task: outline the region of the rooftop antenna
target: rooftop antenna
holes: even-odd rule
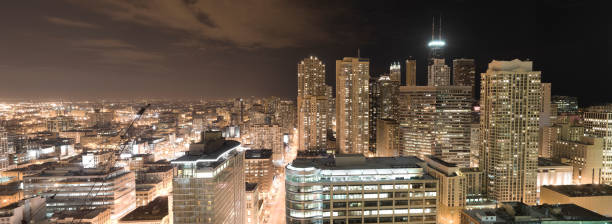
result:
[[[359,54],[357,55],[359,59],[360,57],[360,50],[359,47],[357,53]]]
[[[435,34],[435,17],[436,16],[432,17],[432,41],[434,40]]]
[[[440,14],[439,29],[439,40],[442,40],[441,36],[442,32],[442,15]]]

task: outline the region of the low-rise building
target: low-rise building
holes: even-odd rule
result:
[[[50,223],[57,224],[112,224],[111,213],[110,209],[104,208],[97,208],[95,209],[87,209],[71,210],[67,210],[55,212],[49,220]]]
[[[607,224],[611,221],[606,217],[589,210],[573,204],[541,205],[531,206],[518,202],[505,202],[500,204],[495,208],[477,209],[467,210],[463,210],[461,214],[461,224],[499,224],[504,223],[527,224],[539,224],[576,223]]]
[[[612,186],[603,184],[595,185],[587,184],[585,185],[570,185],[548,186],[542,186],[540,202],[543,204],[567,204],[569,203],[577,205],[606,216],[612,217],[612,210],[610,206],[612,205]]]
[[[160,196],[146,205],[139,207],[122,218],[119,222],[119,224],[167,224],[172,223],[171,214],[169,211],[169,201],[167,196]]]
[[[11,224],[34,223],[38,223],[42,222],[47,219],[45,215],[46,207],[45,198],[39,197],[34,197],[20,200],[20,201],[4,206],[0,207],[0,224]]]
[[[539,158],[538,162],[538,166],[537,191],[538,192],[537,197],[540,198],[540,187],[544,185],[571,185],[573,182],[572,178],[573,172],[573,166],[557,162],[544,158]]]

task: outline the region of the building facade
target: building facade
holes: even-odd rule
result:
[[[542,74],[538,71],[532,71],[532,62],[516,60],[510,61],[493,61],[489,64],[487,72],[481,75],[481,137],[482,149],[480,166],[486,171],[488,196],[494,200],[501,202],[512,201],[517,201],[532,205],[536,203],[539,121],[541,84],[540,79]]]
[[[587,108],[583,115],[584,117],[585,134],[588,136],[602,138],[603,140],[602,164],[602,168],[600,172],[602,184],[612,184],[612,105],[606,105],[604,106],[596,106]]]
[[[299,150],[303,150],[323,148],[326,144],[328,124],[329,104],[326,85],[325,84],[325,65],[317,58],[312,56],[301,61],[298,65],[298,95],[297,99],[298,111],[298,143]]]
[[[245,215],[245,206],[244,202],[245,194],[244,153],[239,142],[221,139],[220,132],[218,137],[212,137],[199,144],[190,144],[190,151],[185,155],[170,162],[177,168],[173,180],[173,198],[172,202],[173,216],[173,223],[209,223],[238,224],[244,223]]]
[[[415,157],[386,157],[366,158],[362,155],[345,155],[334,158],[314,159],[298,159],[288,166],[285,180],[286,186],[286,208],[287,223],[291,224],[302,223],[409,223],[436,223],[438,195],[438,181],[426,173],[423,161]]]
[[[445,161],[455,163],[461,167],[469,167],[470,163],[470,148],[471,108],[471,92],[470,87],[464,86],[404,86],[400,88],[400,104],[399,121],[401,133],[401,148],[400,155],[407,156],[417,156],[423,159],[429,155],[433,155]]]
[[[466,59],[460,58],[462,59],[453,59],[453,85],[464,86],[468,86],[472,87],[472,94],[474,95],[476,90],[475,87],[476,78],[475,65],[474,59]]]
[[[336,131],[338,148],[341,153],[350,153],[363,154],[368,152],[369,146],[369,77],[369,59],[345,57],[341,60],[336,60]]]

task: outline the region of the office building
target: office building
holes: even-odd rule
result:
[[[612,184],[612,124],[612,105],[606,105],[604,106],[595,106],[587,108],[585,112],[583,113],[585,130],[585,135],[592,137],[603,138],[603,151],[601,155],[602,157],[602,168],[600,172],[602,184]]]
[[[447,162],[455,163],[461,167],[468,167],[470,163],[470,148],[471,108],[471,94],[470,87],[464,86],[401,86],[400,91],[399,99],[400,105],[399,119],[401,134],[401,142],[402,148],[399,155],[408,156],[417,156],[423,159],[429,155],[435,156]]]
[[[416,60],[410,58],[406,60],[406,78],[405,86],[416,86]]]
[[[245,195],[244,152],[239,142],[223,139],[220,132],[206,132],[202,142],[195,144],[191,144],[187,154],[170,162],[177,168],[173,181],[172,207],[173,213],[173,223],[210,223],[239,224],[244,223],[244,201]]]
[[[340,153],[345,153],[364,154],[368,152],[369,144],[369,81],[370,77],[369,72],[369,60],[364,58],[358,58],[346,57],[341,60],[336,60],[336,131],[338,148]]]
[[[298,95],[297,99],[298,111],[298,143],[299,150],[304,150],[324,148],[326,144],[328,124],[329,120],[329,103],[327,91],[327,87],[325,84],[325,65],[316,57],[311,56],[303,60],[298,65]]]
[[[312,159],[297,159],[287,166],[285,179],[286,193],[287,223],[401,223],[436,223],[438,192],[437,180],[426,173],[426,164],[421,160],[415,157],[381,157],[367,158],[362,155],[339,155],[335,157]]]
[[[122,168],[112,168],[111,170],[99,169],[83,169],[79,166],[71,166],[55,165],[44,170],[38,174],[29,176],[24,176],[23,181],[25,197],[41,196],[46,198],[47,208],[47,217],[61,211],[68,211],[86,209],[106,208],[110,209],[111,219],[115,221],[132,210],[136,207],[135,186],[135,177],[133,172],[129,172]]]
[[[532,71],[532,62],[516,60],[510,61],[491,61],[486,72],[481,75],[481,109],[480,128],[482,148],[480,165],[486,173],[487,181],[487,195],[492,199],[500,202],[517,201],[532,205],[536,203],[537,185],[537,164],[538,160],[539,120],[541,85],[540,81],[541,73],[537,71]]]
[[[250,183],[254,183],[258,184],[258,190],[262,195],[266,195],[270,192],[270,187],[274,178],[275,172],[274,164],[272,160],[272,151],[265,149],[251,149],[245,151],[245,181]]]
[[[558,161],[569,164],[573,167],[573,176],[572,174],[573,183],[580,184],[598,184],[602,183],[603,157],[603,138],[587,137],[583,136],[579,141],[575,141],[560,139],[554,142],[553,148],[552,159]]]
[[[397,121],[389,119],[379,119],[376,123],[377,127],[376,128],[376,146],[375,157],[390,157],[399,156],[400,144],[400,135],[399,124]]]
[[[472,94],[474,95],[476,90],[475,87],[476,78],[475,65],[474,59],[466,59],[462,58],[460,59],[454,59],[453,62],[453,85],[464,86],[468,86],[472,87]]]
[[[441,58],[443,59],[434,58],[433,60],[432,58],[432,62],[433,63],[428,66],[428,86],[448,86],[451,84],[450,75],[450,69],[445,63],[445,59]]]
[[[603,184],[587,184],[585,185],[569,185],[547,186],[542,186],[540,202],[543,204],[569,204],[567,203],[575,204],[605,216],[612,217],[612,209],[609,208],[612,203],[612,186]]]
[[[47,131],[52,132],[60,132],[74,129],[75,123],[74,119],[72,117],[60,116],[56,116],[58,117],[54,117],[47,119],[46,123],[47,129]]]
[[[604,224],[610,223],[609,219],[604,216],[574,204],[563,204],[545,205],[531,206],[518,202],[508,202],[500,204],[497,208],[476,209],[468,210],[463,210],[461,216],[461,224],[498,224],[505,223],[528,224],[543,224],[566,223],[581,223]]]
[[[389,76],[383,75],[382,77],[376,78],[370,80],[370,112],[369,116],[370,122],[369,126],[370,128],[370,151],[374,154],[376,154],[377,142],[377,121],[380,119],[397,120],[399,106],[398,97],[399,88],[400,82],[392,80]]]

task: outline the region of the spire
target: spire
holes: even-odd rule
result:
[[[359,56],[356,58],[360,58],[360,49],[358,48],[357,52],[357,56]]]

